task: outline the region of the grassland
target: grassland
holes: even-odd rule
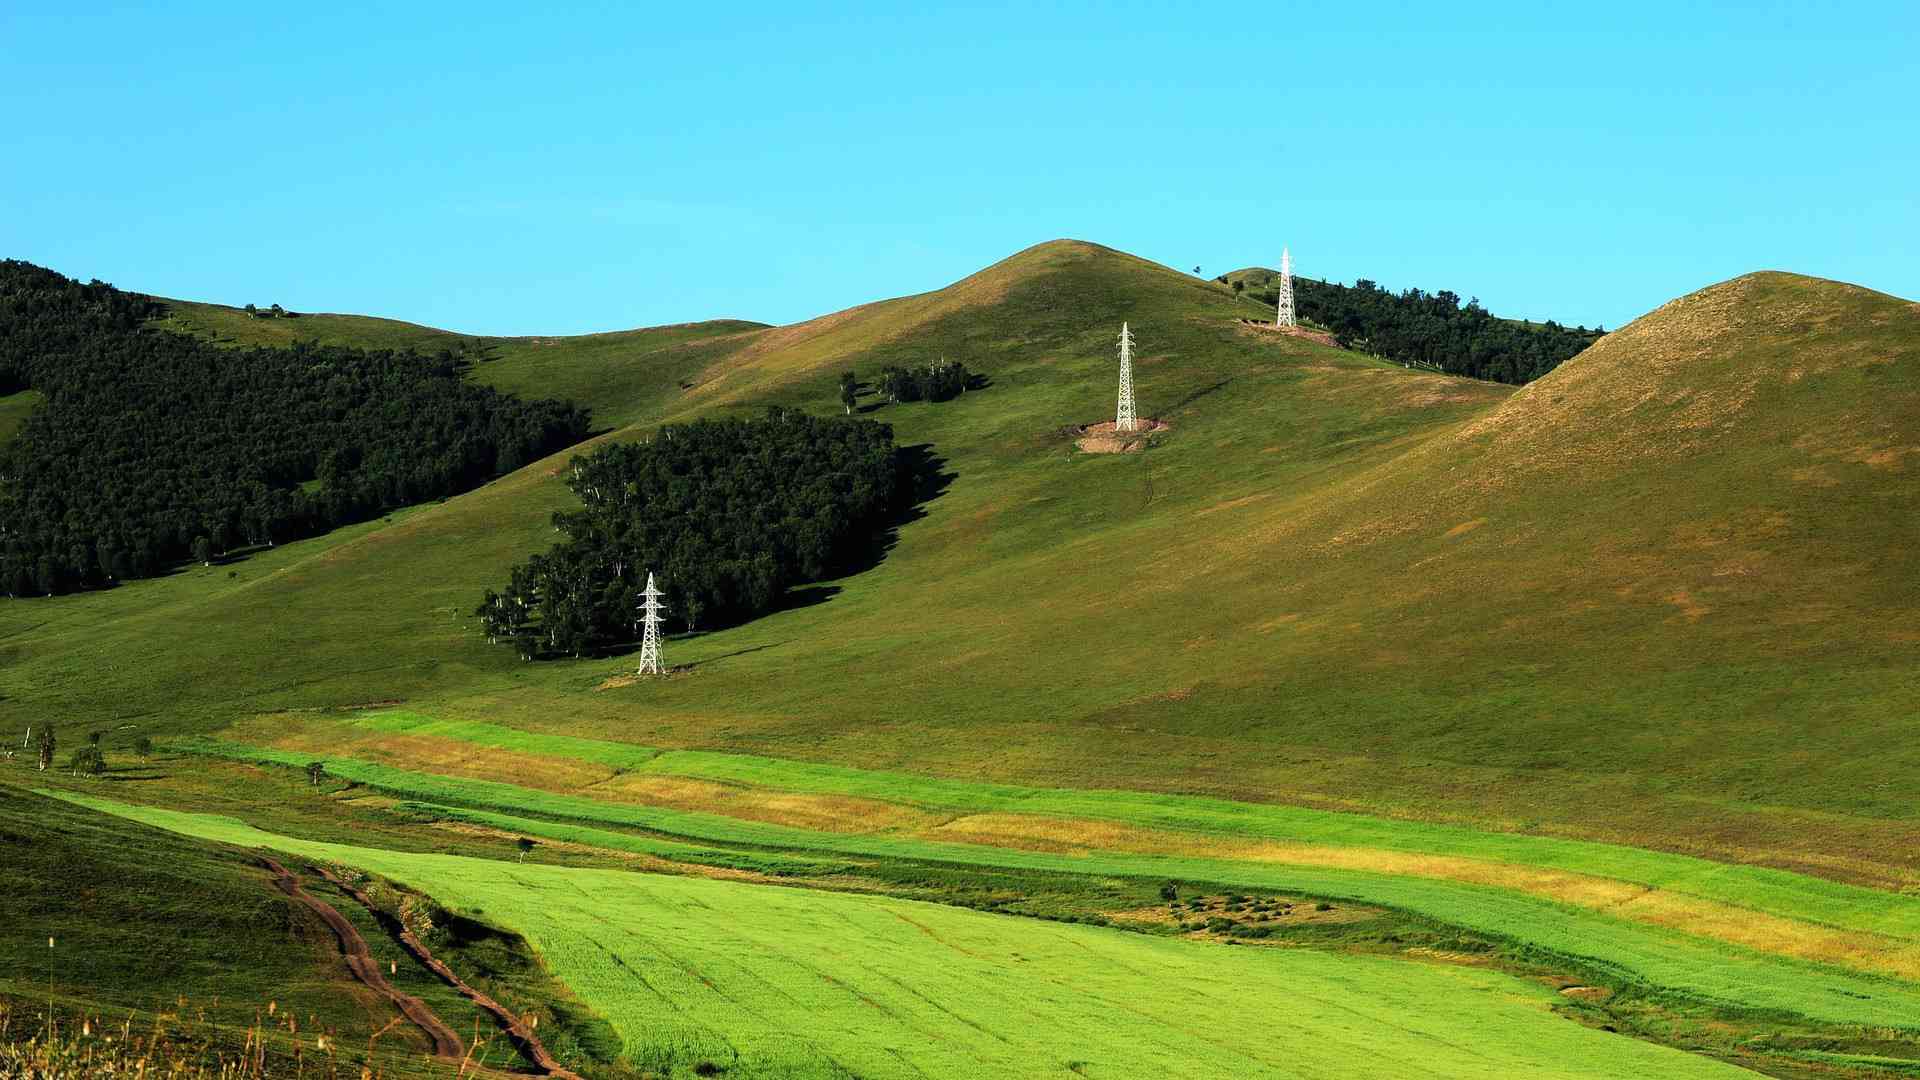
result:
[[[239,309],[220,305],[172,300],[159,326],[228,345],[286,346],[301,340],[376,349],[412,350],[431,355],[448,349],[470,360],[472,379],[524,397],[549,397],[570,400],[593,409],[598,428],[622,427],[670,407],[696,377],[766,324],[737,320],[720,320],[587,335],[501,337],[465,335],[399,321],[353,315],[305,314],[292,318],[256,318]]]
[[[0,445],[4,445],[17,432],[40,399],[40,395],[30,390],[7,395],[0,395]]]
[[[469,615],[480,591],[551,537],[548,515],[568,504],[558,456],[456,499],[221,566],[88,596],[0,604],[0,724],[56,715],[114,727],[109,752],[136,734],[217,736],[181,744],[241,761],[313,761],[400,808],[366,818],[387,846],[421,850],[404,823],[543,837],[565,859],[630,858],[753,875],[815,879],[885,863],[930,874],[1043,874],[1210,882],[1380,904],[1591,970],[1653,1000],[1778,1025],[1798,1017],[1911,1032],[1920,1014],[1920,814],[1907,794],[1920,770],[1920,562],[1897,523],[1920,519],[1920,310],[1864,289],[1776,273],[1739,278],[1666,305],[1523,391],[1408,371],[1305,341],[1243,331],[1232,292],[1090,244],[1036,247],[951,287],[781,328],[713,323],[576,339],[470,341],[474,379],[591,404],[616,439],[644,438],[659,422],[783,403],[832,410],[837,372],[948,355],[990,381],[952,403],[859,406],[934,454],[952,482],[903,526],[882,562],[754,624],[668,642],[673,679],[632,683],[619,660],[529,665],[485,644]],[[1079,455],[1062,429],[1110,411],[1111,334],[1122,318],[1135,325],[1142,408],[1172,426],[1144,455]],[[128,798],[228,812],[306,837],[334,810],[172,778]],[[398,342],[422,328],[316,316],[222,328],[232,312],[178,305],[173,316],[216,336],[274,332]],[[407,712],[339,712],[385,701]]]
[[[254,1057],[252,1075],[291,1074],[309,1059],[310,1075],[357,1074],[363,1061],[389,1077],[440,1075],[445,1067],[428,1061],[428,1044],[408,1025],[387,1026],[398,1017],[353,982],[326,927],[273,889],[256,858],[228,846],[197,841],[0,785],[0,836],[7,848],[7,871],[0,879],[0,1006],[12,1031],[0,1038],[45,1034],[49,1005],[58,1025],[135,1029],[150,1040],[157,1027],[183,1067],[209,1061],[234,1065]],[[393,947],[395,985],[429,998],[449,1023],[472,1032],[478,1019],[471,1007]],[[362,928],[374,942],[385,937],[375,925]],[[93,1075],[75,1065],[61,1075]],[[322,1036],[335,1050],[326,1053],[314,1039]]]
[[[486,822],[530,835],[577,841],[584,838],[536,819],[646,832],[709,844],[956,865],[1211,883],[1231,887],[1288,891],[1383,905],[1539,949],[1575,966],[1589,965],[1655,995],[1673,995],[1740,1010],[1795,1014],[1820,1021],[1920,1028],[1920,982],[1868,971],[1844,971],[1842,959],[1869,966],[1877,957],[1914,956],[1917,937],[1885,931],[1911,921],[1914,906],[1898,896],[1835,912],[1855,925],[1829,929],[1830,964],[1762,950],[1792,947],[1795,936],[1777,931],[1791,928],[1804,937],[1815,927],[1791,917],[1775,917],[1774,932],[1742,942],[1735,935],[1765,916],[1751,907],[1726,912],[1702,905],[1693,921],[1676,919],[1678,904],[1663,909],[1666,920],[1643,921],[1604,880],[1553,879],[1560,895],[1529,894],[1516,874],[1487,874],[1479,880],[1429,864],[1418,871],[1365,857],[1316,861],[1306,854],[1275,853],[1238,859],[1172,845],[1160,852],[1132,852],[1077,844],[1067,850],[1032,850],[1000,836],[1000,845],[942,839],[959,834],[937,829],[920,835],[830,832],[710,813],[612,802],[496,782],[414,772],[369,762],[330,758],[326,768],[336,776],[378,791],[426,804],[484,809],[513,817]],[[200,752],[298,767],[313,755],[208,742],[197,745]],[[1842,954],[1832,943],[1849,938],[1857,951]],[[1820,883],[1808,882],[1808,893],[1820,894]]]
[[[1209,794],[1574,834],[1899,885],[1914,880],[1920,828],[1901,792],[1916,767],[1898,718],[1915,715],[1913,554],[1885,533],[1913,499],[1905,440],[1916,406],[1911,306],[1848,287],[1779,275],[1744,279],[1657,314],[1525,392],[1406,372],[1308,343],[1242,334],[1230,292],[1102,249],[1064,244],[1037,248],[943,292],[870,306],[812,323],[667,348],[725,350],[696,376],[663,378],[635,397],[651,420],[780,400],[830,407],[834,371],[944,352],[988,372],[993,385],[956,403],[878,408],[906,441],[930,443],[955,479],[876,569],[839,584],[830,600],[669,647],[691,675],[654,687],[598,691],[614,664],[525,667],[480,640],[465,619],[478,592],[546,536],[546,516],[568,502],[551,461],[367,535],[302,545],[297,569],[241,593],[218,589],[176,606],[136,589],[73,619],[84,600],[8,605],[0,634],[20,680],[9,709],[153,713],[167,729],[206,728],[264,708],[326,706],[402,697],[440,714],[550,730],[924,773]],[[1174,424],[1162,447],[1142,456],[1080,457],[1053,431],[1105,411],[1110,321],[1138,324],[1144,406]],[[1803,345],[1824,360],[1796,368]]]
[[[269,847],[365,868],[430,893],[457,910],[506,923],[529,937],[567,983],[593,999],[617,1003],[608,1013],[635,1064],[681,1076],[707,1061],[738,1077],[1088,1076],[1139,1077],[1200,1073],[1314,1078],[1350,1075],[1356,1060],[1381,1071],[1470,1078],[1494,1073],[1552,1077],[1741,1075],[1722,1064],[1565,1023],[1547,1009],[1551,991],[1476,969],[1252,948],[1204,946],[1112,931],[1010,919],[907,901],[585,869],[506,865],[454,856],[408,855],[276,837],[223,818],[96,804],[162,827],[223,842]]]

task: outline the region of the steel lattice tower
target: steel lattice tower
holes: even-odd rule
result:
[[[1290,252],[1283,248],[1277,296],[1276,327],[1294,327],[1296,323]]]
[[[661,613],[666,607],[659,601],[663,594],[657,589],[653,575],[650,570],[639,608],[642,615],[643,637],[637,675],[661,675],[659,624],[661,620]]]
[[[1135,411],[1132,371],[1132,351],[1133,341],[1128,324],[1124,323],[1119,339],[1120,369],[1117,414],[1114,430],[1129,432],[1137,430],[1138,426]]]

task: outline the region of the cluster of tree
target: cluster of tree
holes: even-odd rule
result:
[[[877,388],[890,402],[945,401],[965,391],[974,377],[962,363],[942,358],[923,367],[907,368],[891,365],[881,368]]]
[[[250,318],[297,318],[298,314],[287,310],[277,303],[271,305],[269,309],[262,310],[252,303],[248,303],[243,309]]]
[[[554,515],[554,524],[566,539],[513,569],[504,591],[489,590],[477,611],[491,640],[513,642],[524,658],[581,654],[635,640],[636,609],[650,570],[657,574],[672,624],[689,629],[741,621],[772,609],[790,585],[820,580],[848,563],[889,521],[907,487],[890,426],[869,421],[816,417],[777,407],[758,420],[708,420],[664,427],[651,442],[612,445],[573,461],[569,484],[584,508]]]
[[[1296,314],[1330,330],[1341,346],[1359,349],[1399,363],[1511,384],[1524,384],[1549,372],[1603,336],[1604,330],[1562,326],[1552,321],[1536,324],[1494,317],[1474,298],[1464,303],[1450,290],[1431,294],[1415,288],[1394,294],[1365,279],[1350,287],[1303,278],[1294,278]],[[1252,293],[1269,304],[1276,302],[1277,288],[1270,285]]]
[[[87,745],[75,749],[68,757],[68,770],[75,775],[102,776],[109,770],[102,744],[105,732],[96,730],[89,733]],[[58,740],[53,725],[48,724],[31,733],[36,750],[38,770],[44,772],[53,767]],[[136,752],[144,758],[151,753],[151,740],[143,735],[135,744]]]
[[[232,549],[306,536],[416,502],[457,493],[584,438],[589,416],[568,402],[518,400],[466,381],[456,358],[300,344],[289,348],[229,349],[146,325],[162,305],[98,282],[83,285],[24,262],[0,262],[0,390],[31,386],[45,398],[0,454],[0,593],[17,596],[68,592],[156,574],[189,557],[205,562]]]

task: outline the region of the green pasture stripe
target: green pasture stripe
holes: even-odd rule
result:
[[[328,759],[331,774],[406,798],[609,826],[643,829],[712,843],[1043,871],[1171,879],[1319,895],[1388,906],[1528,945],[1650,987],[1668,990],[1730,1008],[1784,1011],[1822,1020],[1920,1028],[1920,985],[1793,960],[1502,889],[1443,880],[1406,877],[1377,872],[1172,856],[1102,853],[1071,855],[877,835],[844,835],[663,808],[609,803],[495,782],[435,776],[352,759]],[[181,749],[244,761],[299,767],[312,755],[194,738],[172,744]]]
[[[1920,940],[1920,899],[1765,867],[1745,866],[1624,846],[1560,838],[1494,832],[1281,805],[1244,803],[1203,797],[1132,792],[1034,788],[929,777],[728,753],[655,749],[609,741],[534,734],[480,722],[434,720],[417,714],[389,711],[356,721],[374,730],[440,735],[493,747],[588,760],[622,768],[796,792],[847,795],[970,813],[1006,812],[1120,821],[1142,827],[1195,831],[1261,840],[1363,847],[1410,853],[1465,857],[1600,876],[1793,919],[1850,930]]]
[[[735,1080],[967,1078],[1091,1077],[1121,1080],[1199,1075],[1329,1080],[1361,1074],[1463,1079],[1499,1075],[1564,1080],[1623,1080],[1637,1077],[1716,1078],[1748,1075],[1731,1066],[1568,1022],[1550,1012],[1551,991],[1489,970],[1311,951],[1226,946],[994,915],[894,898],[777,888],[700,878],[510,863],[439,854],[404,854],[266,834],[230,818],[135,807],[69,794],[76,802],[181,833],[355,865],[425,892],[455,910],[524,934],[559,977],[609,1019],[637,1067],[681,1077],[706,1060]]]

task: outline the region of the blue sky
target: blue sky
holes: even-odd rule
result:
[[[1614,326],[1679,293],[1756,268],[1794,269],[1920,298],[1920,4],[981,5],[904,13],[883,6],[613,5],[551,13],[536,5],[315,5],[289,16],[268,5],[89,6],[10,1],[0,20],[0,254],[166,296],[380,314],[476,333],[567,333],[729,316],[784,322],[944,284],[1038,241],[1070,235],[1208,274],[1275,261],[1284,242],[1309,276],[1455,289],[1501,313]]]

